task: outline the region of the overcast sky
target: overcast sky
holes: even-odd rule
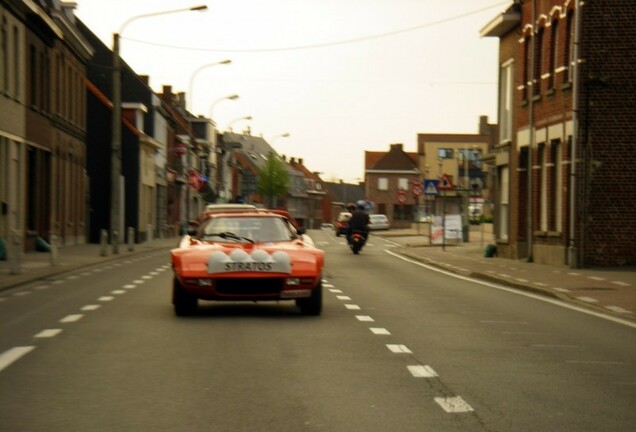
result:
[[[406,151],[417,151],[417,133],[477,133],[479,115],[488,115],[490,122],[496,122],[498,38],[480,38],[479,30],[511,2],[498,0],[94,0],[78,0],[77,14],[99,38],[112,48],[112,34],[122,30],[121,56],[137,73],[149,75],[152,89],[160,92],[163,85],[171,85],[174,92],[186,92],[193,113],[212,117],[222,131],[231,123],[235,132],[250,126],[253,135],[264,136],[280,154],[302,158],[310,170],[320,172],[324,180],[358,181],[364,177],[364,150],[387,151],[391,143],[403,143]],[[182,8],[202,4],[209,6],[207,12],[186,12],[135,19],[123,27],[127,20],[139,15]],[[222,100],[230,94],[239,94],[238,100]],[[213,65],[225,59],[233,61],[228,65]],[[237,120],[245,116],[253,116],[252,120]],[[289,138],[276,137],[289,132]]]

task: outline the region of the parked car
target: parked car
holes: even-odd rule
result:
[[[388,230],[390,227],[390,223],[386,215],[382,214],[371,214],[370,219],[369,230]]]
[[[349,212],[341,212],[338,216],[335,225],[335,232],[337,237],[341,235],[346,235],[348,227],[348,221],[351,217],[352,214]]]
[[[231,213],[213,213],[200,224],[196,234],[185,236],[181,241],[179,247],[171,251],[171,259],[174,272],[172,300],[176,316],[195,315],[199,300],[236,301],[294,301],[303,315],[320,315],[322,307],[322,274],[325,252],[299,240],[303,229],[296,228],[293,222],[280,212],[261,210],[245,211]]]

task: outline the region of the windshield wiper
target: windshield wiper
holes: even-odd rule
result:
[[[254,244],[254,240],[253,240],[249,238],[240,236],[232,232],[221,232],[219,233],[213,233],[205,234],[204,237],[219,237],[225,239],[229,239],[239,241],[243,241],[243,240],[251,243]]]

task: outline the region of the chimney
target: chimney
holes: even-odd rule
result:
[[[484,115],[483,115],[479,117],[479,126],[478,133],[481,135],[488,135],[490,134],[490,130],[488,122],[488,116]]]
[[[393,150],[403,151],[403,144],[399,143],[395,144],[391,144],[390,146],[390,149]]]
[[[299,158],[298,161],[299,164],[302,165],[303,165],[303,158]]]
[[[163,99],[167,102],[173,101],[172,100],[172,89],[171,85],[163,85],[162,88]]]
[[[185,92],[179,92],[177,93],[177,97],[176,99],[179,106],[180,107],[183,109],[187,108],[186,107],[186,97]]]

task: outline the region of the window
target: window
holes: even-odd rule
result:
[[[500,131],[500,140],[503,142],[508,142],[512,141],[513,128],[512,121],[513,91],[513,65],[512,61],[510,61],[502,65],[500,73],[500,98],[501,98],[499,106],[500,111],[499,115]]]
[[[30,45],[29,81],[29,99],[31,107],[35,107],[37,100],[37,61],[36,50],[34,46]]]
[[[539,189],[540,199],[539,206],[540,218],[539,222],[540,230],[546,232],[548,229],[548,196],[547,179],[548,175],[547,170],[545,144],[541,142],[538,146],[538,151],[537,153],[539,169]]]
[[[543,27],[538,30],[536,37],[536,42],[534,48],[534,73],[532,87],[533,85],[533,95],[535,96],[540,95],[541,91],[541,78],[543,66],[542,62],[543,56],[544,27]]]
[[[499,169],[498,181],[499,179],[499,197],[498,232],[498,238],[502,240],[508,240],[509,212],[509,166],[501,166]]]
[[[529,94],[528,90],[531,86],[532,78],[531,73],[532,75],[531,66],[532,62],[531,57],[531,40],[529,35],[524,38],[524,72],[523,101],[528,100]]]
[[[454,158],[454,154],[453,149],[443,148],[441,148],[437,150],[437,152],[438,158],[445,159],[452,159]]]
[[[407,178],[399,178],[398,181],[398,189],[408,190],[409,188],[409,183]]]
[[[0,57],[2,60],[2,75],[1,79],[2,79],[1,87],[4,92],[8,91],[9,72],[8,68],[9,64],[8,49],[8,43],[7,22],[6,17],[3,16],[0,31],[0,51],[1,49]]]
[[[378,190],[383,191],[389,190],[388,189],[388,178],[378,178]]]
[[[563,189],[562,184],[562,165],[561,161],[562,157],[562,152],[560,140],[553,140],[551,143],[551,161],[553,165],[552,169],[553,173],[551,178],[550,187],[553,195],[552,198],[552,205],[550,229],[557,232],[561,232],[562,228],[562,202],[563,204],[562,193]]]
[[[566,72],[564,75],[564,84],[571,83],[572,81],[574,62],[574,27],[573,12],[568,12],[566,20],[566,29],[565,58],[567,62],[566,67]]]
[[[19,34],[19,30],[15,25],[13,28],[13,59],[12,59],[14,66],[13,76],[14,90],[14,99],[20,100],[21,95],[19,89],[20,75],[20,52],[19,45],[20,47]]]
[[[551,37],[550,58],[549,71],[550,75],[548,83],[548,89],[553,90],[555,85],[556,70],[558,66],[559,44],[558,36],[559,28],[558,23],[559,23],[558,19],[552,20],[551,29]]]

